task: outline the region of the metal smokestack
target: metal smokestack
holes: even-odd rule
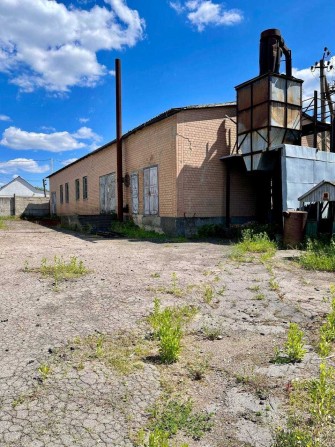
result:
[[[280,30],[276,29],[269,29],[261,32],[260,45],[259,63],[260,71],[260,75],[268,73],[275,73],[279,74],[280,70],[280,60],[283,52],[286,59],[286,75],[292,78],[292,65],[291,50],[286,46],[283,38],[282,38]]]
[[[121,63],[120,59],[115,59],[116,90],[116,134],[117,156],[117,216],[119,221],[123,222],[123,188],[122,165],[122,115],[121,92]]]

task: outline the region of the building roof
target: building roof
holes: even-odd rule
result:
[[[6,184],[1,187],[0,188],[0,192],[10,185],[15,182],[19,182],[27,188],[34,194],[38,194],[39,195],[43,194],[43,191],[37,189],[32,185],[20,176],[18,176]]]
[[[314,202],[319,200],[314,200],[315,198],[314,192],[320,189],[324,189],[321,187],[328,185],[335,188],[335,180],[331,181],[325,180],[323,180],[304,194],[297,199],[300,201],[305,201],[307,202],[311,200],[306,200],[307,198],[309,199],[313,199],[310,201]]]
[[[184,107],[172,108],[160,114],[144,123],[129,131],[122,136],[123,139],[131,135],[144,128],[162,120],[172,116],[182,111],[187,110],[191,110],[211,108],[228,107],[236,106],[236,102],[226,102],[222,103],[199,105],[192,105]],[[95,150],[87,154],[53,173],[46,178],[49,178],[53,176],[84,159],[89,157],[104,149],[112,144],[116,143],[116,138]]]

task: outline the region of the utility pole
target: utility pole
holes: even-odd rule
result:
[[[46,197],[46,180],[47,179],[43,178],[43,183],[44,197]]]
[[[322,124],[326,122],[326,85],[327,81],[325,71],[330,71],[334,67],[330,64],[330,60],[325,59],[330,56],[331,52],[325,46],[322,58],[319,62],[315,62],[315,63],[311,68],[312,72],[319,68],[320,72],[320,95],[321,113],[320,115]],[[322,151],[326,151],[326,133],[322,131],[321,135]]]

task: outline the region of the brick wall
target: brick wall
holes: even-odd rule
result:
[[[143,169],[147,167],[157,165],[158,169],[159,193],[159,215],[168,216],[174,215],[176,207],[175,194],[176,196],[175,183],[176,170],[175,161],[175,148],[176,116],[172,116],[138,131],[123,140],[123,175],[137,172],[139,176],[139,215],[143,215]],[[70,166],[50,178],[50,192],[56,192],[56,215],[94,215],[100,213],[99,188],[99,177],[111,173],[116,173],[116,144],[113,144]],[[128,205],[131,211],[131,194],[130,187],[124,187],[124,205]],[[88,198],[83,200],[82,179],[86,175],[88,180]],[[80,179],[80,199],[76,201],[75,190],[75,179]],[[65,185],[68,181],[69,185],[69,204],[65,200]],[[60,203],[60,188],[63,184],[63,204]]]

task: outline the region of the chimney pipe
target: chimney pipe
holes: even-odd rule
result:
[[[122,165],[122,115],[121,92],[121,63],[120,59],[115,59],[116,88],[116,134],[117,156],[117,216],[119,221],[123,222],[123,188]]]
[[[285,54],[286,62],[286,75],[292,78],[292,65],[291,50],[286,46],[283,38],[282,38],[280,30],[276,29],[269,29],[261,32],[260,47],[259,61],[260,71],[260,75],[268,73],[275,73],[279,74],[280,70],[280,60],[283,52]]]

